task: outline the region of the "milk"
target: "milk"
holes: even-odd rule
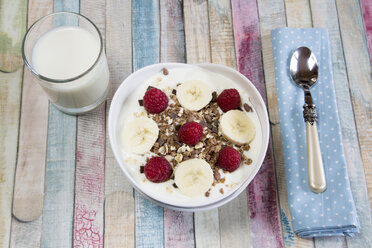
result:
[[[54,103],[62,110],[69,112],[82,112],[81,108],[88,110],[104,100],[108,90],[109,82],[109,72],[106,59],[104,52],[100,53],[100,40],[87,31],[82,28],[73,26],[65,26],[50,30],[42,36],[36,43],[32,51],[32,60],[33,66],[37,73],[42,76],[53,80],[41,80],[40,83],[49,96],[50,100]],[[52,82],[55,80],[65,80],[68,82]],[[78,79],[69,80],[76,77]]]

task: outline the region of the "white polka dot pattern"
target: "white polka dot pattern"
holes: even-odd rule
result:
[[[350,189],[345,160],[333,81],[332,69],[329,40],[327,30],[318,28],[309,29],[279,28],[272,31],[273,53],[274,60],[281,131],[286,173],[288,200],[292,217],[292,224],[295,233],[302,237],[311,237],[341,235],[352,236],[354,232],[359,232],[359,224],[352,195]],[[327,181],[327,190],[321,194],[314,193],[309,189],[307,181],[307,161],[305,123],[302,115],[304,100],[304,95],[301,89],[294,84],[289,75],[289,62],[294,50],[301,46],[306,46],[310,48],[318,59],[319,67],[319,76],[317,84],[310,90],[317,108],[318,118],[318,132]]]

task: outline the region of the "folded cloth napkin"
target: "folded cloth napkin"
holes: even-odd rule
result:
[[[350,187],[343,147],[333,79],[330,45],[327,29],[317,28],[302,29],[290,28],[278,28],[272,31],[272,39],[278,101],[282,141],[285,163],[286,180],[288,200],[294,232],[301,237],[340,236],[352,236],[359,231],[359,223]],[[327,190],[319,194],[314,193],[308,188],[307,169],[306,131],[303,115],[304,94],[302,89],[295,85],[289,74],[289,63],[294,50],[302,46],[307,46],[314,52],[319,64],[319,76],[317,84],[312,87],[311,91],[318,115],[318,132],[327,183]]]

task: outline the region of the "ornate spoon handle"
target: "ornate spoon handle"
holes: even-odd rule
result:
[[[317,120],[316,109],[314,104],[309,105],[305,103],[304,108],[304,117],[306,124],[307,153],[308,175],[308,183],[311,190],[316,193],[321,193],[325,191],[327,186],[326,183],[324,168],[322,160],[319,141],[316,122]]]

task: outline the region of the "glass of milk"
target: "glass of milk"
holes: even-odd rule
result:
[[[30,27],[25,36],[23,44],[23,58],[26,65],[31,72],[38,78],[38,82],[47,94],[51,102],[64,113],[76,115],[85,113],[94,109],[104,102],[110,88],[109,79],[109,72],[102,39],[100,32],[94,23],[84,16],[75,13],[65,12],[58,12],[46,16],[40,19]]]

